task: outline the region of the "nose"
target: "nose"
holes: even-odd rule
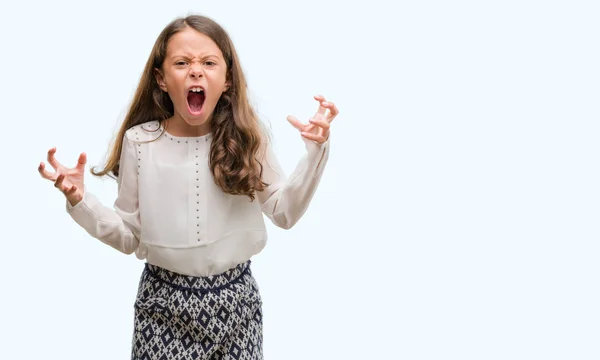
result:
[[[190,72],[189,73],[191,78],[198,78],[202,77],[202,70],[201,66],[196,65],[192,65],[190,68]]]

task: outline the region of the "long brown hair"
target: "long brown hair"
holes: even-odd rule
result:
[[[116,178],[119,173],[119,161],[122,149],[122,140],[127,130],[137,125],[153,120],[158,120],[161,124],[173,115],[174,107],[169,95],[160,89],[155,77],[154,69],[161,69],[165,58],[169,39],[174,35],[189,26],[212,39],[222,52],[227,66],[227,77],[231,85],[226,92],[222,94],[212,114],[211,125],[213,137],[209,158],[209,164],[215,182],[224,192],[235,195],[245,195],[254,200],[254,192],[263,190],[266,185],[261,179],[262,167],[258,159],[264,134],[258,118],[249,102],[247,94],[247,85],[236,50],[228,34],[221,26],[211,19],[203,16],[193,15],[176,19],[166,26],[157,38],[145,67],[131,105],[113,144],[105,166],[99,171],[91,170],[92,174],[96,176],[111,175]]]

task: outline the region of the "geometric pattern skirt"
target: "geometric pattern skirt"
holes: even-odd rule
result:
[[[262,341],[262,304],[257,284],[250,271],[250,260],[215,276],[195,277],[178,274],[157,266],[146,263],[140,281],[135,306],[134,330],[131,359],[140,360],[224,359],[263,360]]]

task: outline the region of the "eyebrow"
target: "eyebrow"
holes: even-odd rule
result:
[[[168,58],[172,59],[178,57],[182,57],[191,58],[195,57],[194,55],[188,52],[184,52],[186,53],[181,53],[172,55]],[[222,60],[222,58],[216,54],[209,53],[209,54],[198,56],[201,58],[215,57],[216,58]]]

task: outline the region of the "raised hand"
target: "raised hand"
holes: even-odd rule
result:
[[[60,190],[64,194],[71,205],[74,206],[83,199],[84,183],[84,176],[85,166],[87,161],[85,153],[80,154],[77,165],[73,168],[68,168],[58,162],[55,157],[56,148],[53,148],[48,151],[47,160],[55,171],[54,174],[45,169],[45,165],[42,161],[37,169],[43,178],[54,182],[54,186]]]
[[[319,103],[318,109],[314,116],[309,120],[309,124],[303,124],[298,119],[291,115],[286,118],[294,127],[300,131],[303,137],[318,143],[323,143],[328,140],[330,125],[339,112],[334,103],[326,101],[326,99],[322,96],[318,95],[314,97]]]

